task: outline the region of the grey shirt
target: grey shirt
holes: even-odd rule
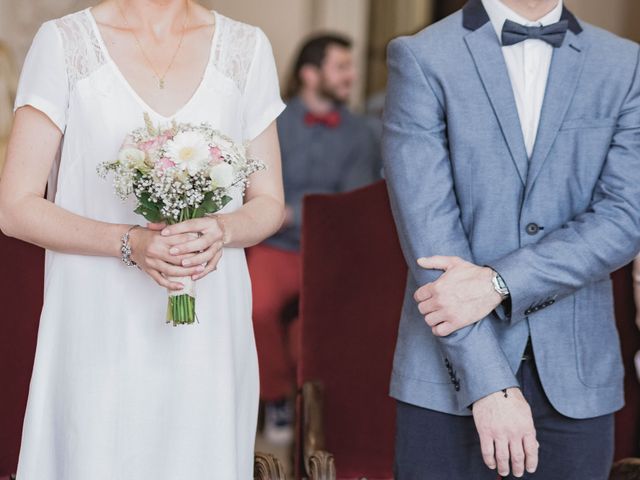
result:
[[[302,221],[302,203],[305,195],[313,193],[336,193],[348,191],[374,182],[380,176],[375,167],[379,164],[380,153],[377,142],[372,131],[363,118],[353,115],[344,107],[338,107],[341,117],[340,123],[335,129],[322,124],[309,125],[304,121],[307,110],[300,98],[295,98],[290,100],[284,112],[278,119],[277,123],[282,153],[283,172],[286,204],[294,210],[294,223],[283,229],[265,242],[268,245],[290,251],[299,251]]]

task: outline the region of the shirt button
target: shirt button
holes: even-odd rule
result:
[[[539,233],[540,229],[540,228],[537,224],[533,223],[531,223],[526,226],[526,232],[530,235],[536,235]]]

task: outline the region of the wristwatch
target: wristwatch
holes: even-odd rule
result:
[[[492,278],[492,283],[495,291],[499,293],[504,300],[510,296],[509,290],[506,284],[502,278],[498,273],[494,271],[494,274]]]

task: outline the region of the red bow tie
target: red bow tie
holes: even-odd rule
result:
[[[310,112],[306,113],[304,120],[306,125],[310,126],[319,125],[323,125],[330,128],[335,128],[339,126],[341,122],[341,113],[337,110],[336,110],[324,115],[317,115]]]

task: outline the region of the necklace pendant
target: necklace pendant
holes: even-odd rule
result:
[[[164,89],[165,87],[165,83],[164,79],[159,79],[159,87],[160,89]]]

